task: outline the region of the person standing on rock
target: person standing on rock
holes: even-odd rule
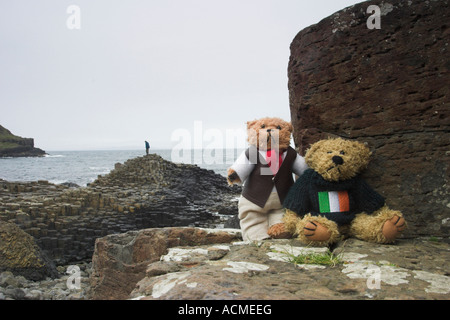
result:
[[[146,154],[148,155],[149,153],[150,146],[148,141],[145,141]]]

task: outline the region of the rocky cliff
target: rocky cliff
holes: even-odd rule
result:
[[[448,237],[450,229],[450,161],[449,157],[450,139],[450,73],[449,52],[450,48],[449,7],[448,1],[393,1],[368,1],[346,8],[299,32],[292,42],[290,59],[288,67],[290,106],[295,142],[301,153],[312,143],[319,139],[333,135],[367,142],[373,152],[373,159],[365,175],[370,184],[386,197],[389,206],[403,211],[409,223],[405,236],[431,235]],[[367,22],[374,12],[367,13],[368,5],[376,5],[380,10],[380,29],[368,29]]]
[[[0,157],[26,157],[41,156],[45,155],[45,151],[34,147],[34,139],[30,138],[24,138],[14,135],[8,130],[0,125]]]

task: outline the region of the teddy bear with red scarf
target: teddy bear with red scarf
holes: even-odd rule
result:
[[[293,129],[291,123],[278,118],[272,118],[268,117],[247,122],[247,131],[249,147],[243,152],[229,169],[227,179],[229,184],[244,184],[242,194],[239,200],[239,217],[243,240],[261,240],[269,238],[289,238],[292,234],[287,232],[282,219],[285,212],[282,204],[290,188],[294,184],[293,173],[299,176],[308,168],[304,159],[290,146],[291,136]]]

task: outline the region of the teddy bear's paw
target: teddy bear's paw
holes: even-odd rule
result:
[[[233,169],[229,168],[227,172],[227,181],[230,186],[236,183],[240,183],[241,182],[240,179],[238,175]]]
[[[292,237],[292,234],[288,231],[286,229],[284,223],[277,223],[269,228],[267,232],[270,237],[274,239],[288,239]]]
[[[303,233],[306,238],[307,239],[311,241],[327,241],[331,238],[331,234],[330,230],[326,227],[317,222],[313,221],[308,221],[310,222],[307,222],[303,229]]]
[[[383,234],[387,241],[390,242],[394,241],[399,234],[405,229],[406,225],[405,219],[402,217],[395,215],[394,217],[386,221],[383,226],[382,231]]]

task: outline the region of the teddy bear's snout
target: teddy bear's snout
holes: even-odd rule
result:
[[[276,137],[278,137],[278,131],[280,130],[276,129],[270,128],[266,130],[267,134],[267,140],[268,140],[275,136]]]
[[[343,158],[339,156],[333,156],[332,159],[333,163],[335,163],[337,165],[342,165],[344,162]]]
[[[279,129],[268,129],[266,130],[269,135],[273,133],[277,133],[275,132],[279,131]]]

